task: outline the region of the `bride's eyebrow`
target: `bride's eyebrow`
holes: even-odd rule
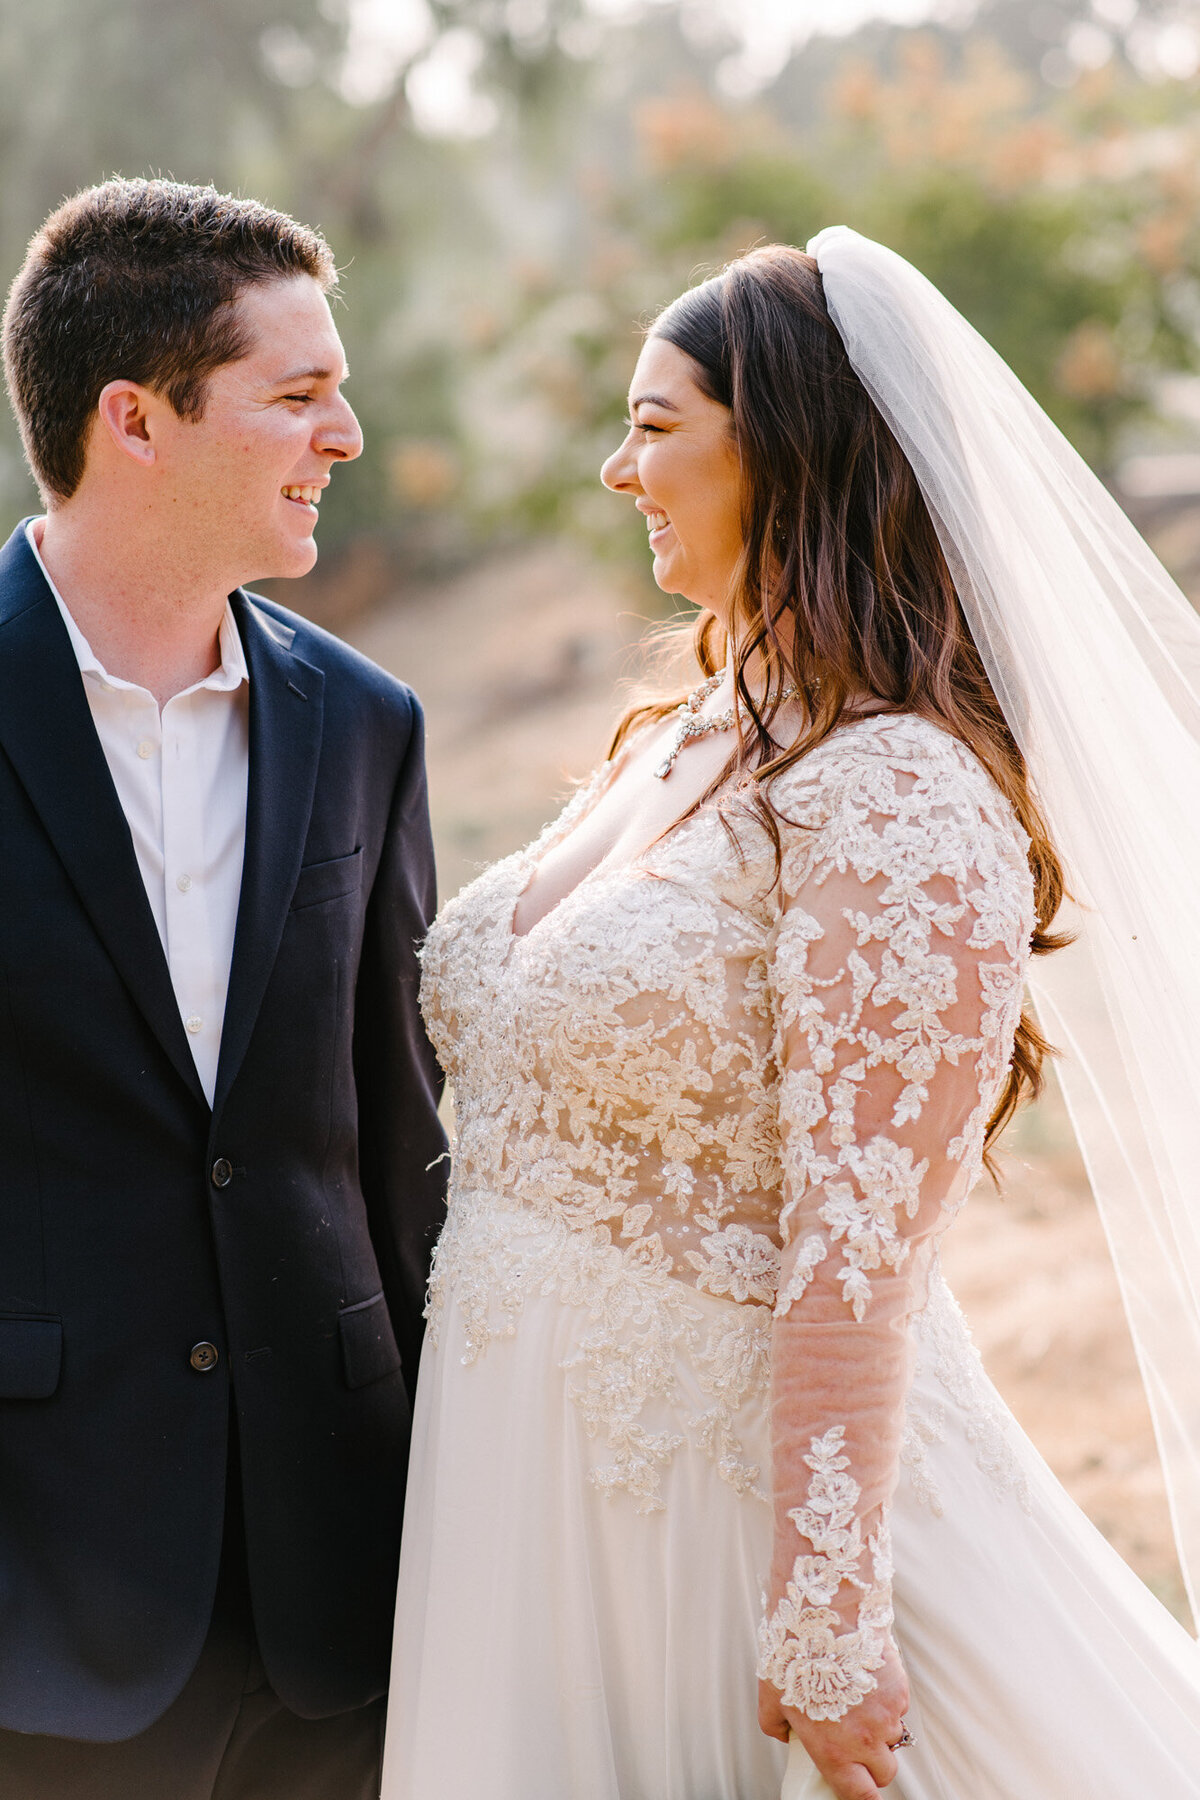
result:
[[[661,395],[653,393],[648,393],[630,400],[630,412],[635,412],[640,406],[650,404],[669,411],[678,413],[680,409],[676,404]]]

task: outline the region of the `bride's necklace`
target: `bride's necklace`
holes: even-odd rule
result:
[[[664,759],[652,772],[657,778],[666,779],[671,773],[675,760],[689,742],[711,734],[731,729],[736,721],[738,709],[736,705],[705,719],[699,716],[701,708],[727,677],[727,670],[722,669],[711,676],[675,709],[680,722]],[[797,696],[798,689],[793,686],[785,689],[778,699],[780,704]]]

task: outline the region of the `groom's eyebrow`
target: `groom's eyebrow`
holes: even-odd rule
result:
[[[308,367],[285,374],[277,378],[275,385],[285,385],[305,380],[327,380],[333,377],[333,370],[329,368]],[[344,382],[350,375],[349,364],[344,364],[338,382]]]

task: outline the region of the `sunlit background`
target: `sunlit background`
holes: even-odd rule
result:
[[[1190,594],[1200,585],[1200,0],[447,0],[0,0],[0,260],[10,276],[43,215],[66,194],[109,173],[160,173],[253,194],[325,229],[344,273],[339,314],[368,451],[354,469],[338,472],[321,512],[319,569],[274,591],[414,681],[429,710],[431,791],[444,890],[531,835],[573,777],[604,752],[617,682],[637,667],[637,640],[669,607],[650,582],[641,521],[597,484],[598,465],[617,440],[640,324],[682,287],[756,241],[802,242],[823,225],[844,220],[913,259],[998,347],[1131,513]],[[1052,1096],[1016,1129],[1002,1197],[981,1189],[955,1233],[947,1259],[994,1376],[1073,1491],[1158,1591],[1182,1608],[1150,1431],[1103,1243],[1060,1107]],[[0,498],[10,522],[37,506],[10,420],[0,430]]]

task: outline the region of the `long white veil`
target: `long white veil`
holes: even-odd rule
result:
[[[1077,905],[1068,923],[1080,933],[1072,948],[1035,961],[1029,982],[1043,1027],[1064,1052],[1058,1070],[1117,1269],[1155,1423],[1193,1616],[1200,1622],[1200,619],[1114,501],[1000,358],[932,285],[899,256],[844,227],[831,227],[807,245],[819,266],[827,303],[852,365],[900,443],[922,487],[974,639],[1028,768]]]

